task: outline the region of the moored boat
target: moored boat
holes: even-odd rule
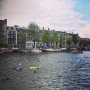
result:
[[[62,50],[60,49],[54,49],[50,48],[48,49],[42,49],[43,52],[60,52]]]
[[[0,55],[1,55],[5,52],[2,51],[0,51]]]
[[[72,51],[71,52],[71,53],[76,54],[83,53],[83,51],[81,50],[74,50]]]
[[[12,48],[12,52],[18,52],[19,50],[19,48]]]
[[[39,49],[35,49],[35,47],[32,51],[31,49],[31,52],[36,53],[41,53],[43,51]]]
[[[0,56],[2,56],[4,52],[5,51],[0,50]]]
[[[83,50],[81,49],[75,48],[71,48],[71,51],[70,52],[74,54],[84,53],[83,52]]]
[[[60,47],[61,51],[66,51],[68,49],[66,48],[61,48]]]

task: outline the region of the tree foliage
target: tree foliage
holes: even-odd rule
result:
[[[56,44],[56,48],[57,46],[58,41],[59,43],[59,37],[57,32],[54,32],[53,39],[54,37],[54,41]]]
[[[58,42],[59,41],[59,37],[57,32],[54,32],[54,42]]]
[[[42,35],[42,39],[43,43],[49,44],[50,38],[50,32],[48,30],[44,30]]]
[[[85,47],[87,43],[86,40],[85,40],[81,38],[79,41],[79,46],[81,47]]]
[[[61,46],[65,44],[65,36],[64,35],[60,35],[60,39],[61,47],[63,47]]]
[[[36,39],[38,35],[39,31],[40,30],[38,25],[34,23],[30,23],[28,26],[28,33],[27,31],[28,36],[30,36],[34,39]]]
[[[35,46],[35,42],[38,41],[39,37],[39,30],[40,30],[38,25],[34,23],[30,23],[28,26],[27,35],[29,39],[29,40],[34,41],[34,48]]]
[[[25,32],[23,33],[22,34],[18,36],[18,40],[17,40],[19,44],[25,44],[26,42],[26,33]]]
[[[67,45],[71,45],[72,41],[72,39],[71,38],[67,38],[67,42],[66,40]]]
[[[78,43],[78,35],[76,33],[74,36],[73,34],[72,40],[75,45]]]

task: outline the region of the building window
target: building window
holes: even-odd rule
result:
[[[10,30],[8,33],[9,36],[10,32]]]
[[[13,38],[13,35],[11,35],[11,38]]]
[[[16,35],[13,35],[14,38],[16,38]]]
[[[11,34],[13,34],[13,31],[11,31]]]
[[[16,31],[13,31],[14,36],[16,33]]]
[[[14,44],[16,44],[16,39],[14,39]]]

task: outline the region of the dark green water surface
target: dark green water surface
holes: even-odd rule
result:
[[[63,53],[42,53],[38,54],[26,53],[7,53],[2,56],[0,56],[0,90],[90,90],[90,52],[84,52],[83,54],[79,54]],[[36,70],[31,70],[28,68],[32,66],[38,66],[42,67]],[[23,70],[17,70],[14,68],[20,68]]]

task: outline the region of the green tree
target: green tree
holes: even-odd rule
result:
[[[20,35],[18,35],[18,43],[21,44],[25,44],[26,42],[26,33],[25,32]]]
[[[39,30],[40,30],[38,25],[34,23],[30,23],[28,26],[27,35],[29,39],[29,40],[34,41],[34,48],[35,46],[35,42],[39,40],[36,39],[38,38]]]
[[[63,47],[64,47],[65,43],[65,36],[64,35],[60,35],[60,45],[58,46]]]
[[[70,49],[72,43],[72,39],[71,38],[67,38],[66,42],[67,44],[67,48]]]
[[[43,30],[42,37],[42,42],[47,44],[49,47],[50,37],[50,32],[47,30]]]
[[[76,44],[78,43],[79,38],[77,34],[73,34],[72,40],[75,45],[76,48]]]
[[[79,41],[79,47],[83,48],[86,47],[87,43],[87,41],[82,38],[80,38]]]
[[[54,37],[54,42],[56,43],[56,47],[57,49],[57,45],[59,41],[59,37],[57,32],[54,32],[53,39]]]

